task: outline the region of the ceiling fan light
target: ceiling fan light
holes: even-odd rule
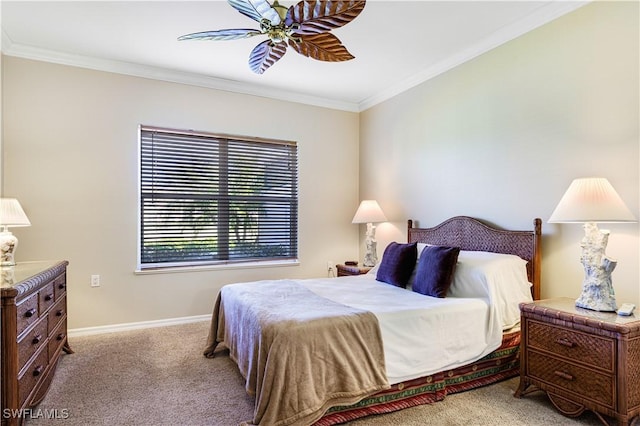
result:
[[[281,19],[284,21],[286,17],[288,10],[288,8],[279,4],[280,3],[276,0],[272,3],[272,8],[276,10]]]

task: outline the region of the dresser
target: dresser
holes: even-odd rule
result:
[[[0,415],[3,425],[21,424],[25,417],[29,417],[30,411],[26,409],[38,404],[44,397],[51,383],[61,352],[72,353],[67,341],[66,269],[68,261],[40,261],[36,262],[22,262],[12,267],[0,267],[0,288],[2,305],[1,392],[1,408]]]
[[[556,298],[520,304],[522,322],[520,384],[514,396],[519,397],[538,389],[545,391],[555,407],[566,416],[573,417],[580,415],[585,409],[592,410],[604,424],[608,424],[603,415],[615,418],[620,425],[629,425],[634,418],[640,415],[640,316],[634,315],[623,317],[611,312],[598,312],[576,307],[574,298]]]

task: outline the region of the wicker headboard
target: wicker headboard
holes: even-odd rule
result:
[[[449,219],[432,228],[414,228],[412,219],[408,221],[408,242],[415,242],[456,247],[463,250],[476,251],[485,251],[498,253],[513,254],[527,260],[527,270],[529,281],[533,284],[532,293],[534,300],[540,300],[540,269],[541,255],[540,251],[541,237],[541,218],[533,219],[533,231],[518,231],[499,229],[467,216],[458,216]]]

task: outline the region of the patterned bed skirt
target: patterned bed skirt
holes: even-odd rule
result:
[[[375,394],[366,398],[354,405],[334,407],[328,410],[326,414],[314,424],[318,426],[328,426],[347,422],[370,415],[388,413],[415,406],[436,402],[444,399],[446,395],[465,391],[495,383],[519,375],[519,362],[520,330],[504,334],[502,344],[499,348],[474,363],[448,371],[437,373],[433,375],[396,384],[389,389]]]

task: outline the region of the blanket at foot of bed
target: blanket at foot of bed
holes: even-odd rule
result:
[[[205,356],[212,356],[218,343],[224,343],[246,380],[246,391],[256,397],[253,425],[307,425],[317,421],[331,406],[352,404],[369,395],[389,387],[385,371],[384,354],[378,321],[373,313],[340,304],[319,296],[293,281],[281,280],[234,284],[223,287],[216,301]]]

